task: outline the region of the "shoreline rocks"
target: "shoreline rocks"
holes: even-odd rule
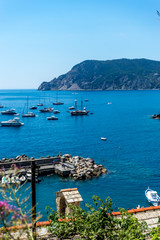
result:
[[[85,158],[77,156],[72,157],[71,155],[69,156],[65,156],[65,164],[71,165],[72,167],[72,169],[70,173],[70,177],[75,180],[82,180],[91,179],[94,177],[98,177],[102,174],[107,172],[107,168],[106,170],[103,165],[99,164],[101,165],[96,164],[94,160],[90,158]],[[64,157],[63,160],[64,162]]]
[[[62,154],[60,154],[55,157],[49,157],[51,156],[44,157],[40,157],[38,160],[33,157],[30,158],[23,154],[21,156],[19,155],[14,158],[15,159],[11,158],[10,159],[6,158],[2,158],[0,162],[1,163],[2,163],[0,168],[6,167],[4,169],[8,169],[12,168],[12,165],[15,164],[19,167],[23,167],[25,169],[29,167],[30,169],[30,161],[34,160],[35,159],[37,168],[41,168],[42,165],[42,167],[48,169],[52,167],[49,172],[53,172],[51,173],[66,177],[70,177],[75,180],[84,180],[91,179],[97,177],[98,177],[104,173],[109,172],[105,169],[103,165],[98,165],[94,160],[90,158],[86,158],[77,156],[73,156],[69,154],[60,155]],[[42,172],[49,173],[44,168]]]

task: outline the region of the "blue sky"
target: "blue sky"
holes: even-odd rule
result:
[[[87,59],[104,60],[108,60],[122,58],[145,58],[160,61],[160,18],[156,14],[156,10],[160,10],[160,0],[63,0],[0,0],[0,89],[36,89],[44,81],[49,81],[56,77],[69,71],[75,65]]]

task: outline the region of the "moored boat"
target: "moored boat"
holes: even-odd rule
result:
[[[49,107],[50,108],[45,108],[38,110],[43,113],[49,112],[53,112],[53,108]]]
[[[65,103],[61,102],[53,102],[53,105],[63,105]]]
[[[55,110],[54,109],[53,113],[57,114],[61,112],[59,110]]]
[[[58,93],[57,91],[56,98],[56,102],[53,102],[53,105],[63,105],[64,103],[63,102],[59,102],[58,99]]]
[[[28,111],[28,104],[29,98],[27,96],[27,112],[22,114],[22,117],[35,117],[36,116],[35,113],[29,112]]]
[[[31,110],[34,110],[38,108],[35,106],[30,107]]]
[[[151,118],[154,119],[160,119],[160,114],[154,114],[154,116],[153,114]]]
[[[83,109],[83,102],[81,99],[81,109],[79,110],[77,110],[77,100],[75,100],[75,110],[70,112],[71,116],[77,116],[88,115],[89,111],[85,109],[85,106]]]
[[[72,106],[68,108],[70,110],[74,110],[75,108],[76,107]]]
[[[16,115],[17,113],[16,114],[15,109],[9,109],[5,111],[1,111],[1,114],[4,115]]]
[[[46,118],[49,120],[58,120],[58,118],[53,115],[54,116],[48,117]]]
[[[148,188],[145,192],[145,195],[148,201],[149,202],[154,206],[156,206],[160,205],[160,198],[157,193],[157,192],[152,190]]]
[[[35,117],[36,116],[35,113],[30,112],[26,112],[28,113],[22,114],[22,117]]]
[[[5,185],[6,184],[17,184],[24,183],[26,181],[26,177],[25,176],[17,177],[19,176],[15,176],[11,175],[13,176],[7,175],[6,175],[2,177],[1,184]]]
[[[15,119],[11,119],[7,121],[4,121],[0,122],[1,126],[12,127],[19,127],[24,125],[24,123],[21,123],[19,118],[13,118]]]
[[[101,137],[102,142],[103,141],[106,141],[108,139],[104,137]]]

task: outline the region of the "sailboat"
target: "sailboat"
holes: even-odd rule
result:
[[[63,105],[64,103],[63,102],[59,102],[58,99],[58,93],[57,91],[56,98],[56,102],[53,102],[53,105]]]
[[[28,111],[28,100],[29,98],[27,96],[27,112],[22,114],[22,117],[35,117],[36,116],[35,113],[29,112]]]
[[[47,108],[45,107],[43,109],[39,109],[40,112],[43,113],[49,112],[53,112],[53,108],[49,107]],[[44,106],[45,106],[45,97],[44,99]]]
[[[40,97],[39,99],[39,104],[38,102],[37,106],[43,106],[43,103],[40,102]]]
[[[83,109],[83,102],[81,98],[81,109],[79,110],[77,110],[77,100],[75,100],[75,110],[70,112],[71,114],[71,116],[77,116],[88,115],[89,111],[86,110],[85,107]]]

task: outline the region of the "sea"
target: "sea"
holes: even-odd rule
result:
[[[92,159],[98,164],[102,164],[109,171],[97,178],[83,181],[81,180],[76,181],[69,178],[65,178],[54,175],[42,177],[40,183],[36,184],[36,189],[37,211],[41,212],[42,216],[41,220],[47,220],[47,212],[45,207],[49,206],[56,210],[56,192],[68,188],[77,188],[83,199],[81,205],[84,209],[86,203],[93,204],[92,197],[94,194],[104,200],[108,197],[112,198],[114,210],[118,212],[118,208],[132,209],[138,206],[148,207],[149,205],[145,197],[145,190],[149,187],[160,194],[160,120],[151,119],[151,115],[160,113],[160,91],[145,91],[141,90],[137,91],[47,91],[44,92],[35,90],[0,90],[0,104],[4,105],[5,109],[15,108],[19,115],[20,119],[25,125],[19,128],[7,127],[0,127],[0,159],[5,158],[14,158],[18,155],[26,154],[27,156],[36,158],[50,156],[55,156],[61,153],[76,156],[88,157]],[[36,114],[36,118],[22,118],[22,113],[26,111],[27,105],[27,97],[29,107],[36,105],[41,102],[47,107],[54,107],[54,109],[59,110],[58,121],[48,121],[47,117],[53,115],[52,113],[40,113],[39,109],[33,110]],[[74,104],[76,98],[79,109],[81,106],[81,98],[83,101],[83,106],[92,113],[87,116],[71,116],[68,108],[75,105]],[[12,116],[0,115],[0,121],[12,119]],[[59,102],[64,102],[64,105],[54,106],[51,104],[58,99]],[[101,137],[108,138],[102,142]]]

